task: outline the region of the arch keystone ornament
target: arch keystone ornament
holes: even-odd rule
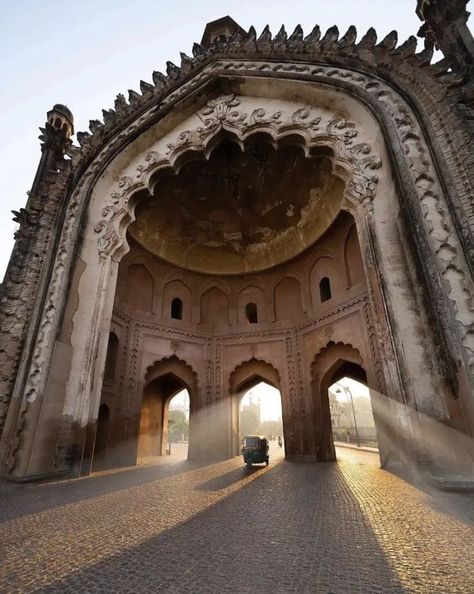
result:
[[[426,47],[419,50],[415,36],[399,44],[395,31],[379,42],[373,28],[358,40],[354,26],[341,36],[335,26],[322,35],[318,25],[306,36],[299,25],[290,35],[283,28],[274,36],[267,26],[259,37],[252,26],[247,33],[230,18],[208,24],[202,42],[176,65],[168,61],[165,74],[157,72],[103,112],[103,122],[91,120],[88,132],[77,132],[77,146],[70,139],[74,129],[72,113],[59,103],[50,111],[41,136],[42,157],[27,203],[15,216],[20,226],[0,297],[0,420],[2,473],[15,480],[90,473],[99,410],[109,410],[107,440],[99,446],[117,466],[136,461],[140,406],[148,366],[179,354],[197,377],[193,404],[200,443],[189,456],[203,459],[216,449],[230,456],[236,451],[235,401],[228,381],[233,371],[252,354],[272,365],[280,381],[288,458],[320,461],[321,404],[326,387],[314,384],[332,350],[322,351],[329,343],[349,345],[359,354],[371,388],[402,409],[390,436],[408,443],[402,460],[417,460],[433,430],[449,437],[433,455],[438,464],[454,468],[473,464],[474,406],[474,251],[473,84],[474,42],[467,26],[466,0],[417,3]],[[181,278],[186,288],[186,316],[176,321],[169,316],[165,286],[170,278]],[[322,304],[314,297],[312,266],[325,256],[332,292]],[[248,286],[259,287],[258,324],[248,324],[239,294]],[[110,330],[119,337],[118,370],[113,382],[103,380]],[[133,264],[144,266],[151,279],[145,300],[138,285],[131,300]],[[432,63],[434,44],[445,54],[440,62]],[[344,246],[349,229],[354,229],[350,255]],[[286,277],[298,289],[296,298],[283,281]],[[220,287],[210,299],[200,299],[211,287]],[[383,463],[398,454],[385,448]],[[357,275],[350,275],[350,261],[357,267]],[[325,457],[334,450],[327,440]]]

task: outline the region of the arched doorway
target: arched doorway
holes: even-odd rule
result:
[[[110,410],[106,403],[102,403],[99,408],[97,425],[94,449],[92,470],[100,470],[107,467],[107,449],[110,427]]]
[[[169,404],[173,397],[187,387],[182,381],[171,373],[168,373],[153,380],[146,385],[143,394],[138,440],[137,459],[137,463],[142,463],[155,457],[165,454],[169,443],[168,436],[168,426]]]
[[[374,428],[374,440],[376,441],[382,466],[386,463],[393,452],[387,420],[391,413],[383,408],[389,408],[390,402],[375,386],[374,373],[362,358],[360,352],[351,345],[342,343],[335,343],[330,341],[318,354],[315,358],[312,365],[312,390],[313,420],[316,436],[316,458],[320,461],[327,461],[336,460],[336,453],[334,441],[341,437],[333,425],[331,411],[330,391],[337,385],[342,386],[341,392],[345,392],[343,383],[344,378],[348,378],[367,387],[373,416]],[[348,429],[350,433],[350,437],[355,443],[360,442],[361,435],[358,431],[357,420],[357,412],[354,416],[353,394],[350,394],[347,403],[350,429],[346,428],[346,440]]]
[[[329,388],[329,399],[333,437],[336,445],[344,445],[351,446],[377,448],[378,444],[370,393],[367,383],[360,380],[356,380],[351,376],[345,374],[335,381]]]
[[[271,427],[270,423],[264,423],[276,415],[280,414],[279,423],[283,427],[283,415],[282,411],[283,403],[280,385],[280,376],[277,370],[270,364],[264,361],[254,358],[243,363],[234,370],[230,378],[230,388],[232,412],[231,417],[231,456],[240,455],[240,440],[244,432],[262,434],[269,437]],[[242,418],[243,411],[248,417],[248,422]]]
[[[168,433],[170,424],[169,419],[170,404],[174,397],[185,391],[188,396],[186,415],[189,419],[186,433],[190,446],[187,452],[187,457],[192,457],[193,440],[192,419],[195,412],[194,407],[196,388],[195,375],[191,368],[183,361],[174,356],[155,362],[147,371],[140,413],[137,443],[137,463],[144,463],[169,452],[170,437]]]
[[[239,432],[240,438],[246,435],[262,435],[268,439],[271,447],[277,444],[283,437],[283,428],[281,394],[278,389],[264,381],[260,381],[256,377],[249,388],[241,392],[242,396],[240,400],[239,411]]]

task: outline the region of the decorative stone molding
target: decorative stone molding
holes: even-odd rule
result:
[[[342,349],[351,356],[348,360],[356,363],[365,369],[366,364],[363,359],[360,352],[353,345],[348,343],[330,341],[317,352],[313,359],[311,366],[313,378],[317,372],[318,362],[329,354],[335,349]]]
[[[342,118],[323,120],[314,108],[304,105],[288,114],[278,111],[270,114],[262,107],[251,107],[239,97],[232,94],[208,101],[206,107],[197,113],[196,123],[201,123],[193,128],[178,133],[175,140],[167,144],[167,150],[163,154],[153,151],[146,153],[142,162],[137,166],[135,178],[128,176],[121,177],[116,190],[112,193],[110,202],[102,210],[103,218],[93,227],[99,236],[98,241],[99,253],[119,259],[126,248],[125,234],[127,225],[133,220],[134,197],[140,190],[150,190],[149,186],[152,175],[161,168],[173,168],[187,152],[207,155],[212,146],[211,142],[222,131],[233,134],[239,142],[244,143],[248,137],[257,132],[268,134],[276,143],[290,135],[299,135],[307,153],[315,146],[326,146],[334,151],[334,167],[348,183],[346,194],[349,199],[367,203],[374,199],[378,179],[374,172],[382,166],[381,159],[372,153],[371,145],[355,142],[358,135],[355,124]]]
[[[170,355],[172,356],[167,356],[155,361],[152,365],[148,366],[145,373],[145,382],[147,383],[160,376],[159,374],[160,368],[167,364],[171,363],[178,366],[184,367],[189,374],[194,378],[194,384],[191,388],[196,388],[198,385],[198,374],[189,363],[179,357],[175,355]]]
[[[281,383],[281,377],[280,373],[277,368],[266,360],[251,356],[250,359],[243,361],[234,367],[232,371],[229,375],[228,385],[229,383],[229,389],[231,393],[236,391],[238,387],[236,378],[239,376],[246,367],[251,366],[257,366],[266,368],[270,373],[270,375],[274,375],[277,380],[277,389],[280,389]]]

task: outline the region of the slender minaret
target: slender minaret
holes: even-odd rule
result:
[[[47,120],[41,131],[41,155],[37,171],[25,207],[13,212],[15,221],[20,225],[15,234],[15,243],[0,292],[0,452],[7,452],[12,438],[8,429],[14,425],[18,407],[9,407],[13,389],[17,390],[20,396],[22,384],[25,380],[24,374],[31,356],[28,350],[37,332],[35,312],[40,311],[49,279],[49,271],[54,252],[52,247],[61,227],[60,218],[72,162],[65,158],[65,151],[71,143],[71,136],[74,132],[72,112],[66,107],[57,103],[47,114]],[[20,355],[23,351],[22,364],[20,369]]]

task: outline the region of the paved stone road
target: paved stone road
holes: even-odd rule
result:
[[[203,467],[170,456],[151,466],[106,473],[87,479],[37,486],[0,483],[0,593],[22,592],[81,592],[252,593],[293,593],[356,594],[417,592],[450,594],[474,592],[474,497],[469,495],[449,494],[421,490],[378,468],[376,454],[339,449],[339,464],[294,464],[283,461],[278,447],[270,466],[245,470],[240,458]]]

